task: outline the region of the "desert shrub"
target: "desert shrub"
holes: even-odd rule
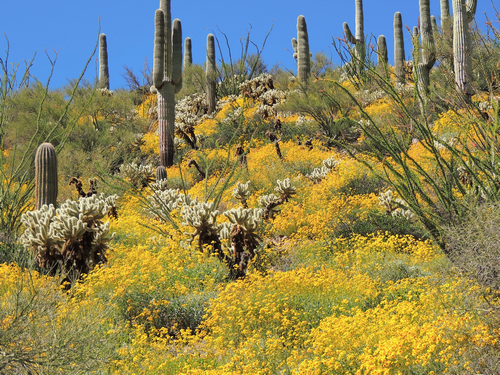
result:
[[[446,235],[447,249],[454,264],[463,271],[466,275],[475,279],[484,285],[496,290],[500,290],[500,235],[497,228],[500,222],[500,208],[498,203],[486,203],[470,211],[460,224],[448,227],[446,231]]]

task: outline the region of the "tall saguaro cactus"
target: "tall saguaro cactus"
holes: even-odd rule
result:
[[[105,34],[101,32],[99,39],[99,89],[105,89],[109,90],[109,75],[108,62],[107,43],[107,39]]]
[[[185,37],[184,48],[184,68],[185,68],[192,65],[193,62],[192,57],[192,48],[191,39],[192,38],[188,37],[186,39]]]
[[[42,143],[37,149],[35,157],[35,194],[36,210],[40,209],[44,205],[52,205],[56,206],[58,191],[57,155],[55,149],[51,143]]]
[[[394,67],[396,79],[397,82],[404,84],[405,80],[404,64],[405,60],[405,54],[404,41],[403,28],[402,17],[400,12],[396,12],[394,16]]]
[[[155,14],[155,41],[153,63],[153,84],[152,91],[157,94],[158,129],[159,136],[160,154],[160,165],[167,167],[172,166],[175,149],[174,144],[175,116],[175,95],[182,87],[182,36],[181,23],[179,19],[174,19],[171,31],[170,0],[160,0],[160,7]]]
[[[214,113],[216,106],[216,77],[215,54],[215,42],[213,33],[207,36],[206,59],[206,72],[205,70],[206,78],[206,87],[208,107],[208,113]]]
[[[436,53],[432,23],[430,12],[430,0],[419,0],[420,12],[420,22],[421,50],[417,64],[414,68],[419,82],[419,86],[423,95],[427,95],[429,90],[429,80],[430,72],[436,61]]]
[[[384,65],[388,63],[388,55],[387,44],[386,39],[384,35],[380,35],[377,40],[377,60],[378,66],[386,66]]]
[[[453,44],[454,62],[455,80],[458,90],[470,97],[473,93],[471,85],[472,63],[471,55],[472,51],[471,35],[469,29],[469,25],[474,18],[477,5],[477,0],[453,0]]]
[[[358,72],[364,70],[365,58],[365,46],[364,25],[363,4],[362,0],[356,0],[355,5],[355,35],[353,35],[347,23],[345,21],[343,24],[344,33],[347,39],[350,43],[354,45],[353,66],[355,66]]]
[[[306,82],[310,76],[311,68],[311,54],[309,48],[309,44],[307,27],[304,15],[300,15],[297,19],[297,39],[293,38],[292,41],[292,46],[294,50],[294,57],[297,61],[297,73],[298,77],[301,82]]]

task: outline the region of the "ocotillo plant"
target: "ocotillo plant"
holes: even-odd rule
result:
[[[297,39],[293,38],[292,41],[292,46],[294,50],[294,57],[297,62],[297,69],[298,77],[301,82],[305,82],[308,80],[311,70],[311,54],[309,49],[309,45],[307,27],[304,15],[300,15],[297,19]]]
[[[453,0],[453,46],[454,62],[455,82],[459,91],[469,96],[473,94],[471,85],[472,61],[471,57],[472,49],[471,35],[469,29],[469,24],[473,19],[475,15],[477,4],[477,0]]]
[[[35,157],[35,194],[36,210],[40,209],[44,205],[48,206],[51,204],[55,207],[57,202],[58,188],[57,156],[54,146],[50,143],[42,143],[37,149]]]
[[[421,91],[424,97],[428,94],[429,88],[429,78],[430,72],[436,61],[436,52],[430,12],[430,7],[429,0],[419,0],[420,10],[420,22],[421,50],[419,58],[414,61],[414,67]]]
[[[185,39],[184,46],[184,68],[185,68],[192,65],[193,60],[192,59],[192,48],[191,39],[192,38],[188,37]]]
[[[343,24],[344,33],[347,39],[347,41],[354,45],[353,58],[352,64],[355,71],[358,72],[362,71],[364,69],[365,59],[365,46],[364,27],[363,4],[362,0],[356,0],[355,5],[356,10],[355,19],[355,28],[356,32],[354,37],[347,23],[345,21]]]
[[[107,39],[105,34],[101,32],[99,39],[99,88],[102,89],[109,90],[109,75],[108,62],[107,43]]]
[[[404,68],[405,56],[404,41],[403,30],[402,17],[400,12],[396,12],[394,16],[394,66],[395,74],[397,82],[401,83],[405,83],[405,77]]]
[[[181,23],[179,19],[175,19],[171,30],[170,0],[161,0],[160,7],[155,14],[155,38],[153,72],[153,84],[152,91],[157,94],[158,129],[159,136],[160,154],[160,165],[167,167],[172,166],[175,149],[174,142],[175,118],[175,93],[179,92],[182,87],[182,36]]]
[[[208,112],[209,114],[214,112],[216,107],[216,77],[215,54],[215,43],[213,34],[209,34],[207,37],[206,58],[206,87],[208,107]]]

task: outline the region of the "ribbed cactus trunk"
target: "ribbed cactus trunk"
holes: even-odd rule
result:
[[[377,62],[378,66],[385,66],[388,62],[388,53],[386,39],[384,35],[380,35],[377,40]]]
[[[209,114],[214,112],[216,108],[216,81],[215,50],[215,40],[213,35],[209,34],[207,37],[206,58],[206,86],[208,109]]]
[[[441,23],[441,32],[442,38],[447,39],[451,38],[451,27],[452,27],[451,23],[450,12],[449,4],[449,0],[440,0]]]
[[[419,0],[420,10],[420,25],[421,47],[420,58],[417,62],[417,66],[414,65],[415,73],[417,77],[420,91],[422,96],[427,96],[429,92],[430,72],[436,61],[436,52],[434,38],[434,34],[432,26],[432,21],[430,13],[430,4],[429,0]]]
[[[343,27],[345,36],[350,43],[354,45],[353,64],[357,72],[364,70],[365,62],[365,46],[364,25],[363,4],[362,0],[356,0],[355,5],[355,35],[353,35],[347,23],[344,21]]]
[[[396,12],[394,16],[394,67],[396,79],[397,82],[403,84],[405,83],[405,74],[404,70],[405,56],[404,39],[402,17],[400,12]]]
[[[174,20],[171,32],[170,7],[170,0],[161,0],[160,7],[155,14],[155,42],[153,64],[153,80],[154,86],[151,90],[157,93],[158,130],[160,151],[160,165],[167,167],[172,166],[175,151],[174,142],[175,120],[175,93],[179,91],[182,87],[182,39],[181,22],[177,19]]]
[[[184,45],[184,68],[191,66],[193,62],[192,57],[192,49],[191,38],[187,37],[185,40]]]
[[[156,170],[155,176],[156,178],[156,182],[167,179],[167,172],[165,167],[163,166],[158,166]]]
[[[471,84],[472,68],[472,48],[471,35],[469,29],[469,25],[472,21],[475,15],[477,4],[477,0],[453,0],[453,44],[454,62],[455,82],[459,91],[469,96],[474,95]]]
[[[43,143],[37,149],[35,157],[35,198],[36,210],[40,209],[44,205],[52,205],[56,206],[58,191],[57,154],[52,144],[48,143]]]
[[[292,45],[296,51],[297,55],[296,57],[297,61],[297,73],[299,81],[305,83],[308,79],[310,75],[311,69],[311,54],[309,48],[309,44],[307,27],[304,15],[300,15],[297,19],[297,40],[293,41],[292,39]]]
[[[107,41],[106,34],[102,33],[99,38],[99,89],[105,89],[109,90],[110,86],[109,85],[109,75],[108,60],[107,45]]]

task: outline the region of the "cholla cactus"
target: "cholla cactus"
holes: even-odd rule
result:
[[[392,191],[389,190],[384,193],[381,193],[378,198],[379,202],[379,205],[384,206],[386,209],[387,214],[394,216],[398,216],[403,217],[409,220],[413,219],[415,215],[408,207],[408,203],[399,198],[393,199]]]
[[[325,178],[328,173],[336,168],[340,163],[340,162],[336,160],[334,156],[331,157],[322,161],[323,165],[324,166],[320,168],[316,168],[309,174],[305,176],[312,180],[315,184],[319,183],[323,178]]]
[[[219,211],[214,209],[214,202],[208,203],[198,203],[190,206],[184,205],[181,214],[184,221],[181,225],[194,227],[195,231],[190,234],[193,240],[198,236],[198,245],[202,252],[205,246],[212,246],[211,251],[218,254],[218,255],[221,260],[225,260],[224,255],[222,251],[220,239],[218,234],[219,228],[217,224],[217,216],[219,215]]]
[[[247,199],[250,195],[249,187],[250,181],[246,181],[248,182],[244,184],[237,182],[237,187],[233,189],[232,196],[237,199],[240,201],[244,208],[248,208],[247,202],[246,201]]]
[[[241,207],[227,211],[223,214],[228,218],[232,225],[230,233],[230,238],[232,246],[232,254],[230,272],[230,278],[235,279],[244,277],[249,263],[255,256],[255,252],[261,239],[256,232],[261,221],[260,210],[246,209]]]
[[[290,178],[286,178],[283,180],[277,180],[277,185],[278,185],[274,190],[279,193],[281,197],[280,198],[285,200],[286,201],[294,195],[296,194],[296,189],[295,187],[291,185],[291,181]]]
[[[340,165],[340,161],[336,160],[334,156],[331,156],[331,157],[322,161],[323,165],[330,171],[335,169],[336,167]]]
[[[31,249],[34,253],[38,264],[52,275],[62,272],[72,282],[83,273],[87,273],[98,264],[106,262],[107,243],[112,239],[113,235],[109,233],[109,223],[104,224],[101,220],[107,215],[110,210],[114,209],[117,196],[104,197],[101,193],[101,196],[81,197],[78,202],[68,200],[55,210],[53,205],[44,205],[41,209],[25,213],[21,219],[26,228],[20,240],[27,249]]]
[[[155,180],[156,173],[155,168],[151,165],[139,165],[133,162],[128,164],[121,166],[120,171],[122,177],[129,179],[132,185],[136,188],[140,187],[142,188],[146,187]]]
[[[324,166],[320,168],[315,168],[311,173],[306,175],[314,184],[317,184],[323,180],[329,172],[331,170]]]
[[[279,210],[276,209],[276,207],[288,201],[289,198],[296,194],[296,188],[292,186],[289,178],[287,178],[282,181],[278,180],[277,181],[278,186],[274,190],[281,195],[279,196],[272,194],[265,196],[261,196],[259,199],[259,203],[263,208],[262,213],[262,217],[266,220],[270,218],[272,219]]]

